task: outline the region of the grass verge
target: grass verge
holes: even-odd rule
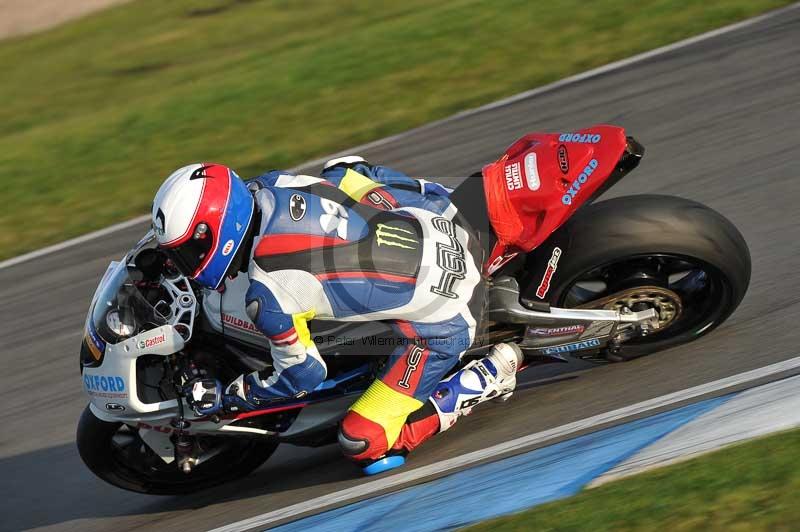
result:
[[[177,166],[200,160],[225,162],[245,176],[265,168],[284,167],[408,128],[790,3],[786,0],[619,0],[503,1],[453,0],[445,3],[426,0],[297,2],[286,0],[139,0],[45,32],[0,43],[3,77],[0,92],[0,259],[146,212],[159,182]]]
[[[522,513],[490,521],[468,528],[468,532],[555,531],[642,531],[659,530],[682,531],[784,531],[797,530],[800,519],[800,506],[797,502],[797,495],[800,491],[800,429],[734,446],[675,465],[634,476],[584,491],[573,497],[540,506]]]

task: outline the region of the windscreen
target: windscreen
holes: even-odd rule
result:
[[[97,334],[108,344],[116,344],[140,333],[167,324],[171,311],[169,305],[158,297],[157,291],[161,289],[158,283],[147,280],[139,270],[122,262],[108,274],[99,292],[92,311],[92,323]],[[150,303],[145,295],[156,302],[155,306]]]

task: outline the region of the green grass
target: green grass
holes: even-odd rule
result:
[[[0,205],[0,259],[146,212],[159,182],[177,167],[198,160],[223,162],[246,176],[267,168],[284,167],[408,128],[786,4],[790,0],[624,0],[499,1],[451,0],[447,2],[414,0],[295,2],[287,0],[138,0],[37,35],[0,42]]]
[[[787,531],[800,529],[800,429],[732,447],[682,463],[587,490],[571,498],[541,506],[526,512],[486,522],[466,529],[470,532],[553,531],[634,531],[667,530],[674,532],[695,530],[710,531]]]

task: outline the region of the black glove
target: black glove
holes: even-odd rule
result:
[[[222,383],[216,379],[201,379],[197,378],[188,382],[184,389],[184,393],[188,404],[198,416],[205,416],[215,414],[223,411],[223,392]]]

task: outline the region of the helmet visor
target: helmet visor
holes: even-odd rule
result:
[[[174,247],[162,247],[167,256],[174,264],[180,273],[187,277],[194,278],[200,273],[201,267],[207,260],[213,248],[214,240],[214,236],[210,228],[205,223],[200,223],[196,227],[192,236],[186,241]]]

